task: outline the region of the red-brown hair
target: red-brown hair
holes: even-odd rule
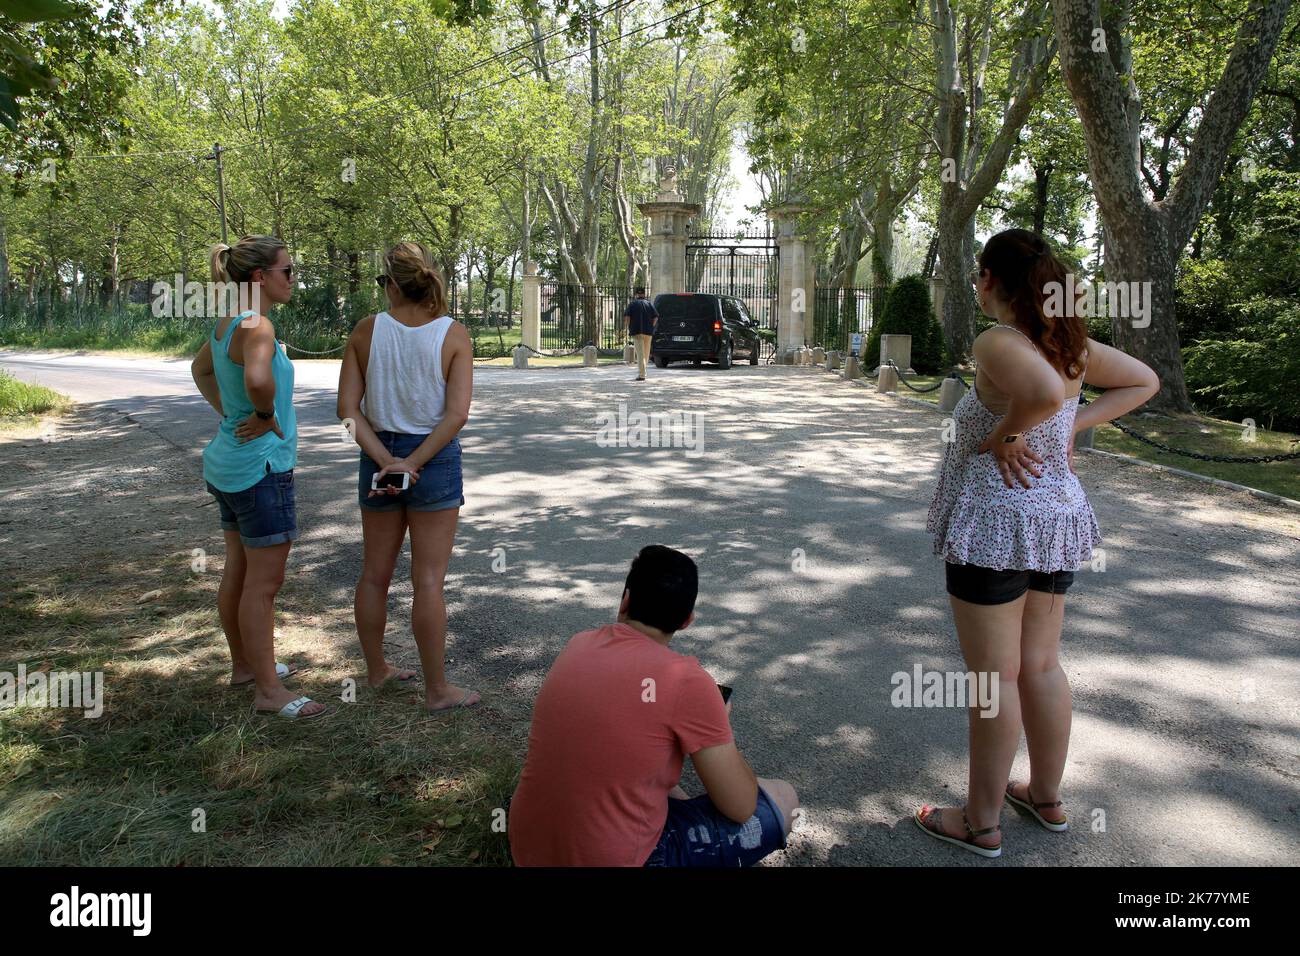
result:
[[[1021,229],[1009,229],[990,237],[979,255],[978,263],[981,270],[987,270],[997,279],[1018,323],[1038,346],[1049,362],[1071,380],[1082,373],[1082,359],[1088,337],[1086,323],[1073,302],[1066,311],[1074,314],[1050,315],[1044,305],[1053,282],[1063,302],[1067,271],[1040,234]]]

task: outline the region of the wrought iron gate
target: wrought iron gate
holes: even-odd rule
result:
[[[687,236],[685,269],[686,287],[683,291],[734,296],[743,300],[751,315],[763,330],[769,330],[761,355],[764,360],[774,353],[777,318],[779,255],[775,239],[768,235],[752,237],[739,233],[731,235],[702,234]]]

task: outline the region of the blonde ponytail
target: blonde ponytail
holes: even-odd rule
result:
[[[228,263],[231,247],[223,243],[217,243],[210,248],[210,264],[213,281],[224,282],[231,281],[228,270]]]
[[[385,259],[388,276],[398,287],[406,299],[426,307],[437,317],[446,313],[445,283],[428,250],[419,242],[400,242],[390,250]]]
[[[211,247],[210,262],[213,280],[224,282],[245,282],[250,280],[253,272],[273,266],[285,244],[275,236],[261,235],[246,235],[237,241],[233,247],[220,242]]]

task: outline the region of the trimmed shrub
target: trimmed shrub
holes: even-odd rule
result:
[[[912,367],[920,374],[936,374],[945,368],[945,351],[942,329],[935,315],[926,279],[919,274],[901,277],[888,290],[882,317],[872,328],[864,348],[863,367],[870,370],[879,364],[881,336],[885,334],[908,334],[912,336]]]

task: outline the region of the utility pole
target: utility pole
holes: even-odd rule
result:
[[[218,201],[221,224],[221,240],[223,244],[228,244],[227,225],[224,197],[224,179],[221,155],[225,151],[218,143],[214,143],[214,149],[212,154],[205,158],[215,160],[218,191]]]

